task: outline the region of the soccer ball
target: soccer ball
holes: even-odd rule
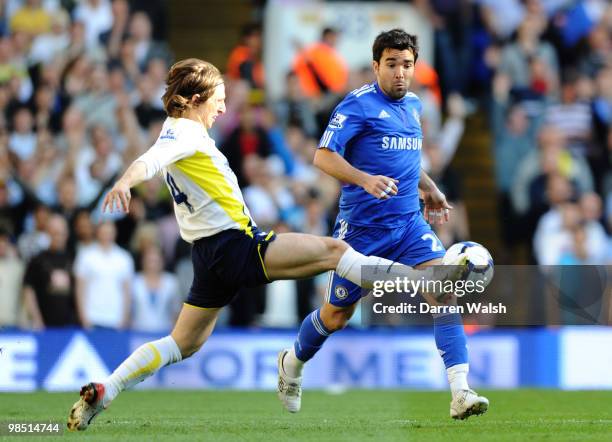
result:
[[[491,255],[485,247],[475,242],[468,241],[464,241],[452,245],[446,252],[443,258],[442,263],[446,265],[450,265],[457,262],[460,254],[466,254],[468,259],[467,268],[461,279],[474,282],[481,281],[479,284],[485,287],[491,282],[494,274],[494,263]]]

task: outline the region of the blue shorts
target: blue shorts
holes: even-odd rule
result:
[[[194,279],[186,303],[200,308],[218,308],[229,304],[236,295],[240,288],[257,286],[270,282],[265,270],[264,259],[268,245],[277,237],[273,231],[263,232],[254,227],[252,237],[241,230],[226,230],[212,236],[196,240],[193,245],[192,252],[192,260],[194,272]]]
[[[445,253],[445,248],[432,229],[422,216],[420,211],[407,215],[407,222],[404,226],[391,228],[352,226],[340,218],[336,220],[333,237],[344,240],[357,251],[365,255],[373,255],[381,257],[413,267],[424,262],[443,257]],[[339,276],[334,272],[330,272],[326,301],[338,307],[347,307],[357,302],[368,293],[355,284]]]

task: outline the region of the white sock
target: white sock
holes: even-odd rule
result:
[[[384,279],[391,279],[396,276],[410,280],[415,280],[430,277],[433,270],[429,269],[417,270],[405,265],[383,258],[375,256],[366,256],[356,251],[352,248],[348,248],[339,261],[336,270],[337,274],[341,277],[345,278],[354,283],[365,288],[373,288],[374,281]],[[370,268],[362,276],[362,266],[369,266]]]
[[[297,358],[293,345],[290,350],[284,357],[282,363],[282,367],[286,374],[290,377],[294,378],[298,378],[302,376],[303,367],[305,363]]]
[[[468,390],[469,388],[467,377],[469,370],[469,364],[465,363],[461,364],[458,364],[448,368],[447,371],[447,375],[452,395],[455,396],[456,392],[463,390]]]
[[[149,342],[144,344],[134,351],[127,359],[123,361],[107,379],[103,383],[105,387],[105,391],[103,403],[105,407],[123,390],[129,388],[151,376],[161,368],[167,365],[181,361],[182,357],[179,347],[171,336],[167,336],[156,341]]]

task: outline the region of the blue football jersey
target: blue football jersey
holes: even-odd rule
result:
[[[373,175],[384,175],[398,180],[398,194],[386,200],[377,199],[358,186],[350,184],[343,185],[341,194],[339,217],[354,225],[388,227],[402,225],[407,222],[407,215],[419,210],[418,186],[421,168],[422,134],[420,120],[422,106],[418,97],[409,91],[402,99],[395,100],[383,93],[376,82],[364,86],[348,94],[336,108],[319,143],[319,148],[326,148],[343,156],[353,167]]]

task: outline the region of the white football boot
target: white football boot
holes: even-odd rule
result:
[[[489,402],[487,398],[480,396],[469,388],[468,390],[459,390],[454,396],[450,404],[450,416],[454,419],[464,420],[473,415],[482,415],[488,410]]]
[[[67,426],[70,431],[85,431],[93,421],[97,415],[101,413],[105,408],[103,405],[103,399],[105,392],[105,388],[103,384],[99,383],[89,383],[81,388],[80,393],[80,398],[72,407],[68,419]]]
[[[278,358],[278,397],[286,410],[292,413],[296,413],[300,411],[301,406],[301,402],[302,388],[301,390],[302,377],[294,378],[287,376],[283,367],[283,360],[286,354],[290,351],[286,349],[280,352]]]
[[[430,278],[435,281],[456,281],[465,279],[465,278],[469,272],[469,260],[466,253],[462,253],[455,257],[455,259],[446,263],[441,265],[437,265],[433,267],[433,274]],[[453,295],[444,290],[439,293],[430,293],[437,302],[446,303]]]

